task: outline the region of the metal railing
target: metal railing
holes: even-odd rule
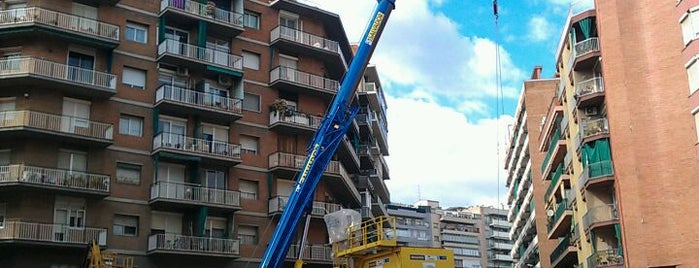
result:
[[[543,163],[542,161],[541,171],[543,174],[546,169],[549,163],[549,161],[552,156],[559,141],[561,137],[561,130],[559,127],[553,135],[549,144],[547,154],[546,153]]]
[[[216,50],[209,48],[201,47],[189,44],[172,39],[165,39],[158,45],[158,55],[160,56],[167,53],[178,55],[187,58],[202,61],[211,64],[218,65],[237,70],[242,72],[242,66],[243,60],[241,56],[231,54],[225,51]]]
[[[558,260],[569,248],[574,246],[574,244],[570,237],[571,236],[566,236],[562,239],[561,239],[556,247],[552,252],[550,256],[550,262],[555,265],[556,260]]]
[[[545,196],[545,200],[549,200],[549,199],[555,188],[555,187],[561,178],[563,174],[563,165],[561,162],[552,177],[552,179],[546,191]]]
[[[79,227],[73,227],[61,224],[51,224],[27,222],[19,220],[9,220],[4,223],[3,228],[0,228],[0,241],[5,240],[20,240],[36,242],[43,242],[63,244],[89,244],[94,241],[102,246],[106,246],[107,229],[101,228]]]
[[[21,26],[32,23],[86,35],[115,41],[119,41],[120,36],[119,31],[119,26],[102,22],[92,19],[54,11],[37,7],[30,7],[26,8],[22,8],[0,11],[0,27],[5,27],[14,25]]]
[[[320,76],[300,71],[296,69],[288,67],[282,66],[278,66],[270,72],[270,82],[274,82],[279,80],[301,84],[309,87],[334,93],[338,92],[339,86],[338,81]]]
[[[332,261],[332,247],[329,245],[306,245],[303,249],[302,256],[303,261]],[[298,258],[300,252],[298,244],[292,244],[289,249],[287,253],[287,258],[292,259]]]
[[[349,254],[359,251],[373,248],[375,246],[396,246],[397,241],[397,237],[395,217],[387,217],[381,216],[364,222],[359,225],[352,225],[347,228],[347,239],[333,244],[333,252],[336,257],[343,257]]]
[[[0,60],[0,78],[7,76],[30,75],[37,76],[90,86],[97,87],[105,91],[116,92],[116,84],[117,76],[115,75],[58,63],[42,59],[26,56],[19,57]]]
[[[604,92],[604,82],[602,77],[596,77],[575,84],[575,94],[577,98],[579,98],[591,94]]]
[[[239,255],[239,240],[204,237],[187,236],[178,234],[157,234],[149,236],[148,243],[148,251],[160,250],[180,252],[191,254],[191,253],[210,254]]]
[[[596,118],[592,119],[582,120],[581,125],[582,139],[601,134],[605,134],[609,133],[609,128],[608,121],[606,117]]]
[[[617,208],[616,204],[607,204],[598,206],[591,208],[590,207],[583,217],[583,226],[585,230],[589,230],[590,226],[596,223],[610,221],[618,220]]]
[[[205,109],[218,110],[225,112],[240,114],[242,113],[242,100],[224,97],[215,94],[196,91],[169,85],[161,85],[156,91],[156,102],[164,100],[172,101],[197,106]]]
[[[241,204],[241,199],[239,191],[219,189],[204,187],[198,184],[180,183],[174,182],[160,181],[154,183],[151,187],[151,199],[161,198],[182,201],[213,204],[239,207]]]
[[[270,125],[278,123],[288,123],[294,125],[316,129],[320,126],[324,117],[322,116],[316,116],[301,112],[289,110],[284,111],[270,111]]]
[[[311,213],[313,215],[322,216],[334,212],[338,211],[343,208],[341,205],[333,203],[328,203],[324,202],[314,201],[313,206]],[[274,213],[283,211],[288,201],[289,197],[287,196],[277,196],[272,198],[268,201],[269,213]]]
[[[569,204],[567,199],[561,199],[563,200],[559,203],[558,203],[553,216],[548,222],[548,230],[550,233],[557,222],[558,222],[565,211],[569,210]]]
[[[92,138],[113,141],[113,128],[112,124],[96,122],[83,118],[61,115],[57,115],[25,110],[26,111],[10,111],[0,112],[0,129],[5,128],[27,127],[59,133],[70,134],[88,138]]]
[[[49,186],[53,186],[61,188],[69,189],[93,191],[101,193],[110,193],[110,176],[106,175],[86,173],[86,172],[28,166],[22,164],[12,165],[0,166],[0,186],[4,183],[14,183],[31,184]]]
[[[240,145],[236,144],[231,144],[226,142],[216,141],[212,141],[188,137],[180,134],[164,132],[155,136],[153,142],[153,150],[164,148],[177,150],[178,151],[200,154],[217,157],[221,157],[233,159],[239,159],[241,151]]]
[[[340,53],[339,48],[339,43],[335,41],[327,39],[323,37],[308,33],[303,31],[288,27],[280,25],[272,30],[270,33],[270,40],[273,42],[278,39],[282,39],[291,41],[305,45],[314,47],[336,53]]]
[[[588,53],[598,51],[599,49],[598,37],[592,37],[576,43],[575,46],[575,57],[577,58],[582,56]]]
[[[302,169],[303,167],[306,156],[293,154],[291,153],[277,152],[270,155],[268,159],[270,168],[279,167],[283,167],[297,169]],[[330,161],[325,171],[327,173],[336,174],[340,174],[340,163],[337,161]],[[294,177],[289,179],[295,179]]]
[[[611,249],[607,250],[603,250],[597,251],[590,255],[587,259],[587,267],[590,268],[604,267],[613,266],[623,266],[624,262],[623,255],[621,255],[618,249]]]
[[[580,176],[578,185],[582,186],[584,187],[587,182],[594,179],[602,177],[612,176],[614,174],[613,163],[611,160],[606,160],[604,161],[590,163],[583,167],[583,171]]]
[[[229,11],[218,8],[213,5],[203,4],[195,1],[187,0],[162,0],[160,10],[162,11],[168,8],[171,8],[184,11],[184,12],[203,18],[209,18],[215,21],[240,27],[243,27],[243,14]]]

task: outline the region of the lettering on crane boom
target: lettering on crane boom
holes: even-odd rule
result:
[[[368,45],[372,45],[372,44],[379,29],[381,23],[384,17],[384,15],[382,12],[378,12],[374,21],[374,22],[371,27],[366,40],[365,43]]]
[[[300,178],[299,178],[297,186],[296,191],[300,191],[300,186],[305,180],[309,172],[310,168],[313,163],[315,159],[316,154],[318,150],[319,146],[318,144],[315,144],[312,151],[311,152],[305,167]]]

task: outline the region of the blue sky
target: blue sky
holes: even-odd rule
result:
[[[392,202],[412,203],[420,199],[438,200],[443,206],[494,205],[505,203],[505,172],[502,168],[508,130],[524,80],[528,78],[534,65],[544,66],[544,77],[552,77],[555,55],[570,1],[566,0],[499,0],[499,39],[505,114],[499,118],[496,108],[495,66],[496,36],[491,0],[396,0],[396,8],[391,15],[371,61],[378,69],[388,103],[389,155],[386,159],[390,168],[391,178],[388,182]],[[373,11],[376,0],[311,0],[313,4],[339,14],[351,42],[358,41]],[[498,188],[501,196],[498,203]]]

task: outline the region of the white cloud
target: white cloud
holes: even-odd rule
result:
[[[390,155],[387,159],[391,172],[391,180],[387,181],[393,202],[410,203],[418,200],[418,185],[420,188],[421,198],[440,201],[442,206],[485,205],[496,205],[498,168],[502,168],[503,162],[497,155],[497,136],[505,137],[507,127],[514,119],[510,116],[504,116],[501,120],[489,119],[471,122],[460,112],[452,108],[441,106],[433,102],[408,98],[396,98],[388,96],[391,105],[388,112]],[[504,181],[505,177],[504,171],[500,171],[501,204],[505,197]],[[505,142],[499,142],[502,149],[500,157],[504,158]]]
[[[528,35],[529,40],[536,42],[539,42],[549,40],[554,32],[554,28],[552,24],[543,16],[533,16],[529,21],[529,27],[530,31]]]

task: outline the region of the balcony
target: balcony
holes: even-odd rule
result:
[[[301,255],[304,263],[313,264],[329,264],[333,262],[332,253],[332,247],[328,245],[306,245],[303,249],[303,251]],[[301,252],[298,244],[292,244],[289,249],[287,253],[287,260],[296,260]]]
[[[184,209],[202,206],[210,207],[213,209],[224,211],[235,211],[241,209],[241,201],[240,192],[236,191],[204,187],[198,184],[158,181],[151,186],[150,200],[150,204],[157,208],[165,207],[171,209]]]
[[[580,107],[597,106],[603,102],[604,96],[604,83],[602,77],[597,77],[583,81],[575,83],[575,96],[577,99],[577,105]]]
[[[159,16],[167,21],[175,21],[182,24],[189,25],[195,25],[200,21],[206,21],[208,26],[209,34],[222,35],[231,38],[236,36],[244,31],[243,24],[243,14],[218,8],[214,5],[210,5],[191,0],[162,0],[160,6],[160,12]]]
[[[330,39],[300,30],[280,25],[270,31],[270,45],[284,51],[292,52],[291,54],[312,56],[324,61],[324,65],[332,71],[329,73],[336,73],[345,69],[345,62],[338,42]]]
[[[560,267],[570,267],[577,263],[577,248],[575,245],[573,240],[571,240],[570,236],[566,236],[562,239],[561,239],[555,249],[551,252],[550,259],[553,268]]]
[[[240,249],[239,240],[189,236],[177,234],[155,234],[148,237],[148,250],[147,254],[178,254],[199,256],[218,257],[236,258],[240,256],[239,247]]]
[[[71,95],[94,98],[108,98],[114,95],[116,91],[117,76],[112,74],[104,73],[72,66],[32,57],[25,56],[0,60],[0,88],[21,88],[25,86],[32,86],[50,89],[62,92]]]
[[[582,120],[580,128],[581,130],[581,139],[580,148],[584,144],[595,140],[609,137],[609,131],[608,120],[604,117],[599,118],[594,118]]]
[[[580,175],[578,185],[583,187],[580,187],[581,192],[582,192],[589,187],[594,186],[598,186],[609,185],[613,183],[614,179],[614,175],[613,162],[610,160],[605,161],[590,163],[587,166],[583,167],[583,171]]]
[[[330,161],[321,178],[329,184],[334,186],[329,189],[339,200],[350,201],[354,204],[360,205],[359,197],[359,193],[342,165],[337,161]],[[271,172],[282,179],[294,180],[304,166],[305,162],[306,156],[282,152],[276,152],[269,155],[268,160],[268,166]]]
[[[322,97],[328,100],[333,99],[339,88],[339,81],[308,73],[295,69],[283,66],[278,66],[270,72],[270,86],[274,88],[292,92],[312,95]]]
[[[575,59],[573,69],[577,71],[589,69],[593,67],[597,60],[600,55],[598,37],[592,37],[585,40],[576,43],[574,47],[574,53]]]
[[[492,226],[502,228],[508,228],[512,227],[512,225],[509,221],[505,220],[492,220],[491,222],[490,220],[489,226]]]
[[[106,246],[107,233],[107,229],[102,228],[80,227],[71,227],[66,225],[56,224],[50,224],[29,222],[20,220],[8,220],[4,223],[4,227],[0,229],[0,243],[21,244],[37,244],[49,246],[66,247],[72,247],[82,249],[89,245],[94,241],[101,246]]]
[[[119,26],[79,16],[50,10],[38,7],[30,7],[26,8],[12,9],[0,11],[0,35],[2,39],[9,40],[15,38],[21,38],[27,34],[32,34],[36,33],[39,37],[45,33],[54,35],[72,42],[80,43],[84,45],[113,49],[120,44],[120,37]]]
[[[557,166],[561,163],[567,151],[566,149],[567,147],[565,140],[566,137],[562,135],[560,127],[558,128],[550,140],[547,153],[542,163],[541,170],[544,180],[547,180],[552,169]]]
[[[370,105],[371,109],[375,111],[381,111],[381,114],[385,116],[387,114],[386,109],[386,103],[385,99],[383,95],[383,91],[377,86],[377,83],[372,82],[368,83],[364,83],[360,85],[357,92],[361,94],[359,96],[366,95]]]
[[[313,207],[311,213],[312,216],[320,217],[322,219],[324,215],[338,211],[343,207],[338,204],[332,203],[313,201]],[[272,198],[268,202],[268,212],[271,216],[276,215],[280,215],[284,210],[289,198],[288,196],[277,196]]]
[[[388,155],[388,146],[387,133],[388,131],[386,122],[383,117],[377,115],[375,111],[372,111],[373,114],[372,119],[372,128],[374,133],[378,133],[381,135],[376,136],[378,143],[383,155]]]
[[[171,39],[165,39],[158,45],[158,56],[157,61],[187,68],[203,72],[212,72],[216,74],[224,74],[232,76],[241,77],[243,73],[242,64],[242,56],[234,55],[224,51],[215,50],[210,48],[201,47],[185,43]]]
[[[563,174],[564,170],[563,165],[561,162],[556,170],[552,176],[552,179],[546,191],[545,196],[545,200],[547,200],[547,202],[551,202],[551,197],[554,196],[557,191],[556,190],[560,188],[561,182],[567,182],[569,178],[569,175],[565,174]]]
[[[27,187],[47,189],[62,192],[69,192],[104,197],[110,195],[110,176],[106,175],[58,169],[53,169],[16,164],[12,165],[0,166],[0,188],[14,189],[14,187]]]
[[[512,249],[513,245],[509,243],[503,243],[499,242],[489,241],[488,245],[490,249],[502,250],[506,250],[509,251]]]
[[[357,151],[353,142],[349,140],[348,136],[344,136],[340,145],[336,153],[338,158],[342,160],[342,162],[349,173],[354,174],[359,173],[361,164],[360,163],[360,159]]]
[[[487,231],[486,234],[487,237],[500,239],[509,240],[509,234],[508,232],[498,231]]]
[[[488,257],[489,260],[500,261],[504,261],[509,262],[513,261],[513,259],[510,255],[504,254],[493,254]]]
[[[232,165],[236,165],[242,162],[240,152],[241,154],[240,145],[236,144],[230,144],[226,142],[216,141],[212,141],[201,139],[188,137],[178,134],[165,132],[156,135],[153,140],[153,154],[158,154],[164,157],[192,161],[205,161],[213,164]]]
[[[552,217],[549,218],[548,227],[548,238],[551,239],[557,238],[567,233],[570,229],[570,223],[572,219],[572,211],[570,207],[567,199],[563,199],[562,201],[558,203],[556,208]]]
[[[619,268],[624,267],[624,261],[623,256],[618,249],[612,249],[608,250],[604,250],[595,252],[587,258],[587,268],[599,268],[603,267],[612,268]]]
[[[242,118],[242,101],[239,99],[235,99],[224,97],[218,95],[167,85],[161,85],[156,91],[156,101],[155,106],[159,108],[161,112],[178,116],[196,115],[202,118],[213,121],[217,123],[230,123],[238,119]]]
[[[583,226],[586,233],[589,233],[592,229],[615,224],[618,223],[618,217],[617,208],[616,204],[607,204],[599,206],[588,209],[587,213],[583,217]]]
[[[271,111],[269,115],[270,116],[269,127],[272,130],[297,135],[312,135],[321,124],[324,118],[323,116],[318,116],[296,111],[287,110],[285,111]]]
[[[0,137],[11,139],[40,138],[47,138],[56,141],[70,142],[101,147],[113,144],[113,128],[112,124],[91,121],[87,119],[62,115],[57,115],[40,112],[22,110],[20,111],[10,111],[0,112]]]

